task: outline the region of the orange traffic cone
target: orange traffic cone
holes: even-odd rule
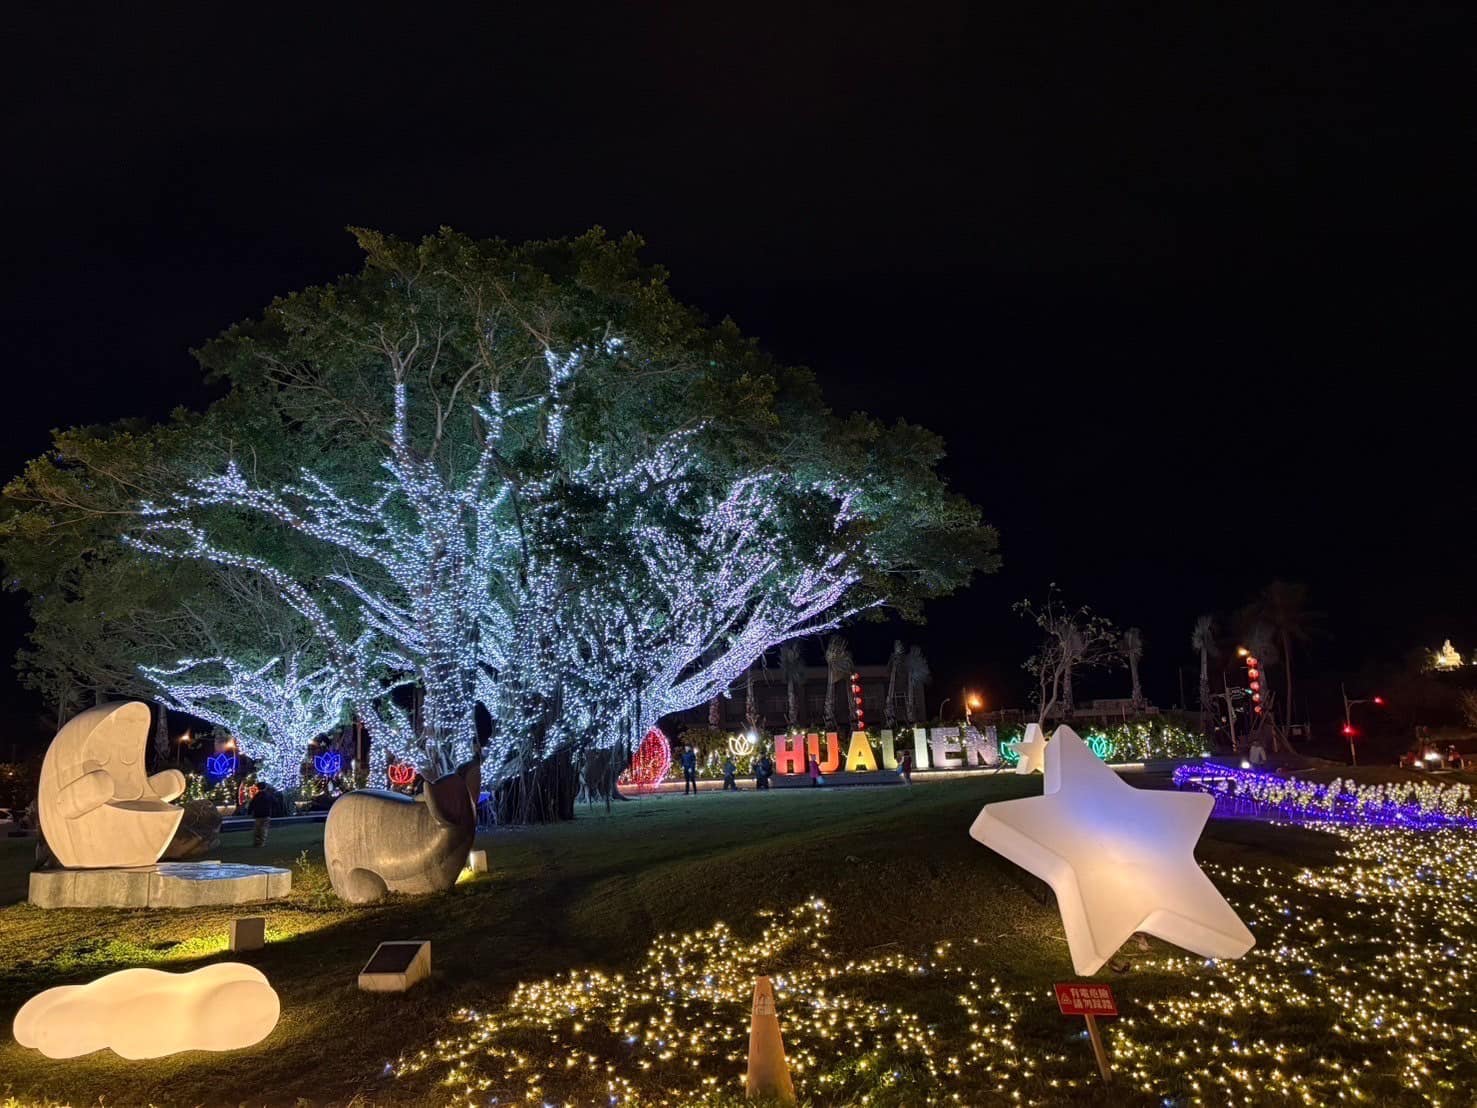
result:
[[[786,1060],[771,984],[767,976],[759,976],[756,981],[753,1003],[746,1088],[746,1096],[751,1099],[760,1096],[772,1097],[788,1103],[795,1103],[795,1095]]]

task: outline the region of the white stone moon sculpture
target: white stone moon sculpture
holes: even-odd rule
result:
[[[1036,723],[1026,724],[1025,731],[1021,741],[1016,746],[1018,757],[1016,773],[1026,775],[1042,771],[1044,766],[1044,757],[1047,743],[1041,727]]]
[[[182,808],[167,803],[184,793],[184,774],[172,769],[146,777],[143,769],[151,715],[146,704],[135,701],[98,706],[78,714],[61,728],[46,751],[39,783],[38,800],[42,830],[52,851],[63,866],[75,868],[145,867],[157,861],[172,839],[184,813]]]
[[[1254,945],[1254,937],[1195,861],[1193,849],[1210,815],[1214,800],[1207,794],[1135,790],[1104,764],[1070,728],[1059,726],[1046,750],[1044,795],[986,805],[969,830],[972,837],[1048,883],[1055,892],[1075,972],[1092,975],[1137,931],[1144,931],[1208,958],[1240,958]]]
[[[109,1048],[125,1059],[157,1058],[188,1050],[228,1051],[247,1047],[264,1039],[276,1025],[280,1014],[280,1000],[262,973],[248,964],[218,963],[181,975],[142,967],[120,971],[83,985],[63,986],[47,990],[30,999],[16,1015],[12,1029],[17,1043],[62,1060]]]

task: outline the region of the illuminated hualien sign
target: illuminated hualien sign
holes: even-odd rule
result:
[[[234,775],[237,767],[237,755],[233,752],[225,751],[220,753],[211,755],[206,759],[206,771],[208,776],[217,779],[223,779]]]
[[[314,756],[314,767],[319,775],[326,778],[332,778],[338,776],[342,769],[342,755],[335,750]]]

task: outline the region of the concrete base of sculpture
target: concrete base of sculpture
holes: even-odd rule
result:
[[[291,870],[274,867],[207,862],[165,863],[126,869],[63,869],[30,873],[29,901],[41,908],[189,908],[203,906],[241,904],[287,897],[291,888]]]

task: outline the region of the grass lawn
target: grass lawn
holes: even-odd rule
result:
[[[904,787],[657,797],[584,812],[572,824],[483,835],[494,872],[439,896],[350,910],[326,891],[319,825],[276,829],[267,848],[254,851],[244,833],[224,837],[220,858],[295,865],[292,899],[267,908],[269,947],[244,958],[263,969],[282,998],[282,1021],[262,1045],[232,1054],[193,1053],[128,1063],[107,1052],[58,1063],[0,1037],[0,1100],[82,1104],[605,1103],[728,1104],[743,1066],[753,973],[774,974],[782,1024],[801,1096],[816,1104],[1036,1103],[1323,1103],[1362,1096],[1367,1103],[1468,1103],[1477,1085],[1475,839],[1462,833],[1327,833],[1263,824],[1213,821],[1197,853],[1258,936],[1258,947],[1241,962],[1210,965],[1155,942],[1144,952],[1129,944],[1127,972],[1107,973],[1124,1017],[1103,1025],[1119,1079],[1111,1095],[1099,1088],[1081,1023],[1057,1014],[1050,984],[1074,978],[1050,891],[966,836],[981,803],[1039,791],[1039,781],[1005,776]],[[22,903],[30,844],[0,840],[0,939],[0,1028],[36,991],[138,964],[183,971],[222,955],[231,910],[40,911]],[[379,940],[432,939],[435,976],[402,998],[359,993],[354,977]]]

